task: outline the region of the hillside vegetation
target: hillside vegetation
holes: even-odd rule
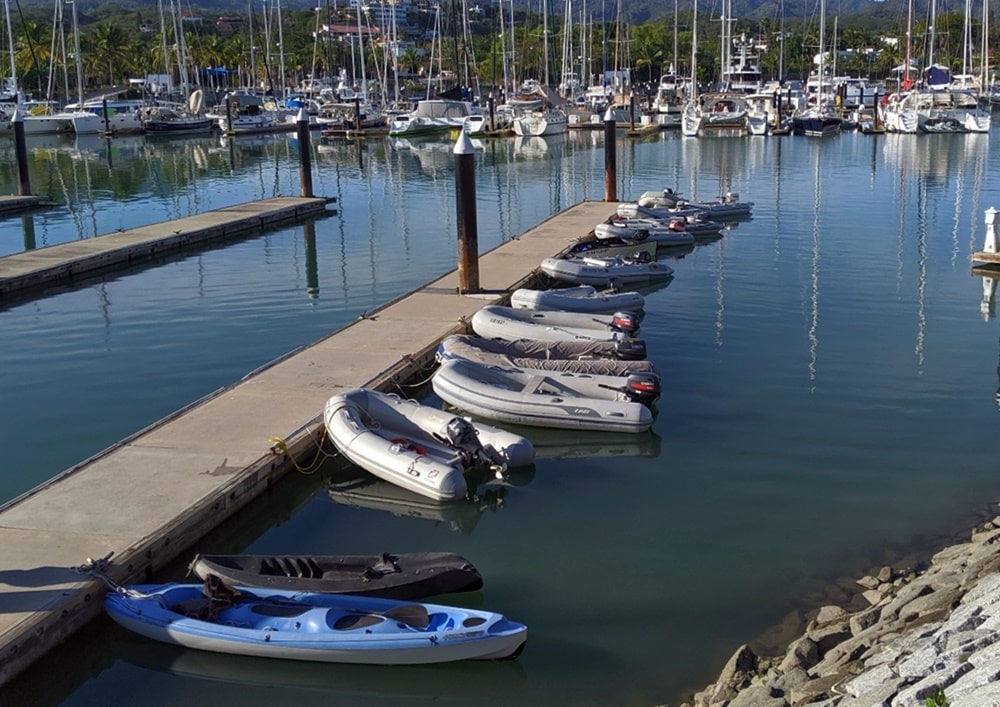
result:
[[[316,10],[314,1],[284,0],[254,5],[252,21],[244,4],[225,0],[205,0],[182,7],[190,18],[182,23],[166,18],[163,34],[157,3],[78,3],[86,92],[122,85],[131,77],[164,72],[178,74],[176,26],[184,26],[182,37],[191,71],[213,69],[202,77],[226,89],[241,80],[259,87],[294,86],[307,77],[335,76],[343,69],[358,71],[359,58],[349,36],[359,19],[344,1]],[[633,83],[654,82],[672,66],[685,76],[691,72],[692,5],[678,2],[676,17],[673,4],[662,0],[623,0],[622,18],[612,18],[609,0],[602,5],[609,20],[600,22],[600,4],[589,0],[586,30],[575,22],[569,27],[573,49],[572,70],[593,78],[616,63],[631,68]],[[549,0],[549,57],[545,60],[540,0],[515,8],[513,34],[506,7],[503,33],[495,5],[483,3],[469,21],[470,33],[460,32],[460,3],[448,0],[441,5],[438,49],[441,66],[464,81],[495,87],[503,78],[501,34],[516,47],[515,76],[541,78],[546,64],[555,83],[562,71],[563,11]],[[839,72],[891,80],[905,57],[907,9],[902,0],[827,0],[825,48],[837,43]],[[812,68],[819,49],[819,0],[733,0],[733,36],[750,40],[766,78],[806,77]],[[39,96],[46,92],[50,68],[67,62],[50,54],[54,24],[51,0],[14,0],[11,10],[19,84]],[[399,30],[398,74],[413,82],[432,71],[430,55],[435,6],[425,0],[412,8]],[[962,62],[963,35],[979,41],[981,31],[977,13],[966,36],[963,13],[938,4],[933,59],[956,70],[981,66],[981,53],[974,47]],[[720,0],[698,4],[697,78],[705,84],[720,76]],[[366,15],[366,75],[387,81],[388,46],[370,11]],[[911,57],[918,63],[930,53],[927,9],[914,8]],[[287,76],[278,77],[278,17],[283,38],[280,56]],[[313,40],[321,26],[340,27],[320,34],[322,41]],[[221,15],[237,19],[218,24]],[[583,68],[580,57],[589,57]]]

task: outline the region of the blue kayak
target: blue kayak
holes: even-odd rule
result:
[[[468,659],[515,659],[526,643],[527,627],[496,613],[479,610],[359,596],[238,588],[231,588],[212,578],[204,584],[131,585],[108,593],[104,605],[112,619],[124,627],[152,639],[196,649],[251,656],[340,663],[411,664],[437,663]]]

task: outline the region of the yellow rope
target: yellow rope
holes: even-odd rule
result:
[[[270,440],[271,445],[270,450],[272,454],[286,454],[296,470],[305,475],[310,475],[316,472],[322,465],[323,461],[328,458],[333,458],[337,456],[336,452],[332,454],[326,452],[323,448],[323,442],[326,436],[325,431],[317,445],[317,450],[315,455],[311,461],[305,466],[301,466],[292,454],[289,453],[285,440],[280,437],[272,437]]]
[[[432,380],[435,370],[432,370],[430,374],[424,379],[415,383],[404,385],[393,379],[393,382],[400,391],[405,393],[405,389],[416,389],[424,386]]]

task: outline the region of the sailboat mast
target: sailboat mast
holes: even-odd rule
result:
[[[543,40],[544,62],[544,75],[543,86],[547,88],[550,80],[549,63],[548,30],[548,11],[547,0],[542,0],[543,24]]]
[[[190,83],[187,71],[187,64],[188,58],[183,22],[179,5],[175,9],[171,1],[173,11],[175,14],[175,36],[178,55],[178,63],[179,77],[183,94],[186,96],[189,93]]]
[[[248,23],[250,51],[250,87],[256,82],[257,69],[256,62],[256,52],[254,32],[253,21],[254,16],[252,2],[248,2]]]
[[[276,0],[276,6],[277,10],[276,14],[279,54],[279,70],[280,92],[281,101],[284,102],[287,96],[284,57],[284,50],[281,5],[280,0]]]
[[[727,81],[729,73],[728,44],[728,0],[723,0],[722,6],[720,41],[720,68],[719,81],[721,90],[728,90]]]
[[[904,81],[904,88],[909,88],[910,82],[910,76],[909,76],[911,56],[912,12],[913,7],[912,0],[908,1],[908,11],[905,52],[904,69],[903,77]]]
[[[361,12],[362,3],[358,2],[356,6],[358,33],[359,56],[360,62],[361,84],[361,101],[366,104],[368,100],[367,93],[367,85],[364,50],[364,45],[362,33],[363,29],[362,25]]]
[[[988,72],[988,59],[989,55],[988,46],[988,36],[989,21],[988,2],[984,2],[983,6],[981,42],[981,57],[980,80],[979,89],[984,92],[987,88]]]
[[[679,70],[680,64],[678,58],[678,0],[674,0],[674,15],[673,38],[673,50],[671,60],[671,74],[676,74]]]
[[[698,9],[697,0],[694,0],[693,4],[692,21],[691,51],[690,70],[690,74],[691,88],[690,93],[692,101],[697,98],[698,92],[698,87],[696,70],[697,52],[697,7]]]
[[[9,49],[11,85],[10,87],[15,97],[15,101],[20,104],[19,93],[17,89],[17,79],[13,38],[10,14],[10,0],[5,0],[5,20],[6,24]]]
[[[783,0],[780,1],[779,8],[780,15],[779,30],[779,53],[778,77],[779,82],[784,80],[784,71],[783,67],[784,51],[784,21]]]
[[[81,108],[84,101],[84,91],[83,80],[82,59],[80,53],[81,50],[78,26],[78,21],[75,0],[67,0],[72,6],[72,26],[74,42],[74,47],[78,96],[79,103]]]
[[[573,61],[572,56],[573,52],[572,47],[572,4],[571,0],[566,0],[564,8],[563,29],[563,37],[561,57],[561,74],[559,87],[569,94],[565,97],[571,97],[573,89],[569,82],[569,78],[572,74]]]
[[[505,15],[502,3],[500,3],[498,15],[499,25],[499,34],[501,42],[502,75],[503,77],[502,83],[504,95],[509,85],[507,43]]]
[[[823,97],[823,83],[825,64],[825,51],[824,47],[825,37],[825,0],[820,0],[819,51],[819,64],[817,94],[817,107],[820,107]]]
[[[397,25],[396,18],[396,6],[394,2],[391,6],[392,10],[391,26],[392,38],[391,44],[393,69],[394,89],[394,105],[400,104],[399,79],[398,67],[399,61],[399,46]]]
[[[936,30],[935,26],[936,22],[936,2],[932,0],[931,5],[931,17],[929,42],[927,52],[928,59],[927,68],[929,68],[934,65],[934,60],[935,34]]]

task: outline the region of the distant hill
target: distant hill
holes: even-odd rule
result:
[[[827,22],[837,16],[842,26],[860,23],[872,29],[906,22],[907,0],[826,0]],[[731,0],[733,18],[740,20],[780,22],[782,9],[787,20],[817,18],[819,10],[819,0]],[[674,3],[669,0],[621,0],[628,23],[636,24],[659,18],[672,19]],[[249,0],[196,0],[184,3],[184,7],[207,15],[228,14],[246,14]],[[80,0],[78,6],[81,14],[99,8],[120,8],[131,12],[141,8],[157,8],[157,0]],[[327,2],[331,8],[345,6],[348,0],[281,0],[281,8],[288,10],[310,10]],[[603,13],[609,18],[613,16],[618,0],[587,0],[588,13],[596,19]],[[699,17],[718,18],[721,11],[721,0],[698,0]],[[51,13],[53,0],[16,0],[19,7],[32,10],[33,16],[43,9]],[[918,20],[927,16],[930,0],[914,0],[913,17]],[[937,13],[964,12],[964,3],[952,0],[952,8],[938,3]],[[558,0],[547,0],[552,16],[561,17],[564,9]],[[678,0],[678,9],[684,16],[690,12],[693,0]],[[537,10],[541,5],[541,0],[516,0],[517,4]],[[973,3],[973,17],[981,17],[982,0]],[[574,12],[579,12],[583,0],[574,0]],[[496,0],[478,0],[480,5],[490,5]],[[260,2],[254,2],[255,13],[261,10]]]

